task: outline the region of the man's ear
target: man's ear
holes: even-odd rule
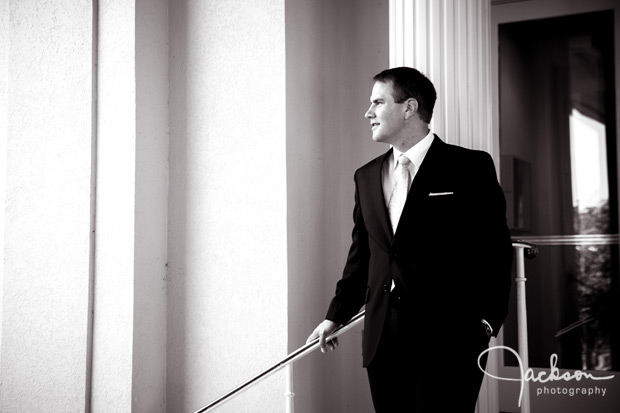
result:
[[[405,119],[408,119],[416,113],[417,113],[418,107],[418,103],[416,99],[414,98],[410,98],[405,101]]]

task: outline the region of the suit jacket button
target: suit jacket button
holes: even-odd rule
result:
[[[394,252],[390,252],[389,257],[393,259],[396,258],[397,254]]]
[[[386,284],[384,284],[383,289],[383,291],[387,293],[390,292],[390,285]]]

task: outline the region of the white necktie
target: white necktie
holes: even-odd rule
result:
[[[393,231],[395,233],[406,201],[409,188],[410,177],[409,164],[412,162],[406,156],[402,155],[398,158],[398,163],[395,172],[395,183],[388,204],[388,209]]]

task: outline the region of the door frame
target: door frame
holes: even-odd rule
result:
[[[578,0],[548,0],[544,1],[528,0],[491,0],[491,50],[492,102],[492,133],[496,144],[497,151],[499,154],[499,138],[500,134],[499,113],[499,38],[498,33],[500,24],[566,16],[569,15],[608,10],[614,10],[614,43],[615,75],[616,83],[620,82],[620,4],[614,0],[590,0],[586,2]],[[617,126],[620,119],[620,93],[616,93],[615,99],[616,121]],[[616,128],[616,156],[620,160],[620,126]],[[504,356],[502,352],[498,352],[499,363],[498,368],[502,368],[504,364]],[[503,330],[498,337],[498,344],[503,346]],[[620,178],[620,163],[618,163],[616,173]],[[610,389],[615,387],[610,381]],[[537,372],[542,369],[533,369]],[[620,378],[616,377],[615,383]],[[530,398],[535,396],[530,393]],[[496,162],[500,161],[499,157]]]

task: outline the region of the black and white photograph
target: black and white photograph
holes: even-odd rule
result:
[[[620,94],[620,0],[0,0],[0,412],[167,413],[612,413],[620,412]]]

